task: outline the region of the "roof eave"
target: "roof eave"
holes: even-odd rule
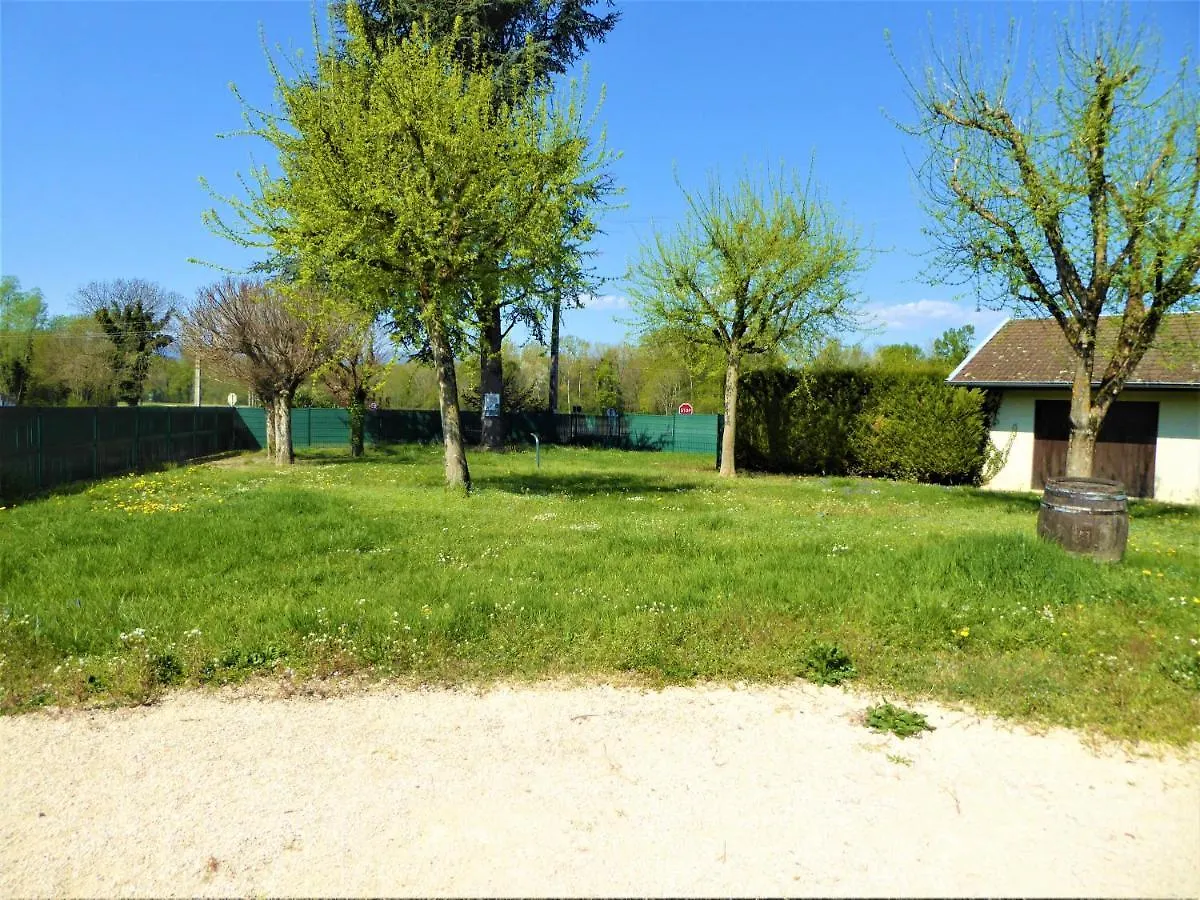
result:
[[[948,378],[947,383],[953,386],[989,388],[1010,388],[1071,389],[1072,384],[1066,381],[1048,382],[1024,381],[1012,381],[952,380]],[[1139,389],[1168,390],[1200,390],[1200,382],[1127,382],[1122,390]],[[1093,382],[1097,387],[1100,382]]]

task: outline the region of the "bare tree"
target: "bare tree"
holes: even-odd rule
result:
[[[175,341],[169,330],[182,298],[176,293],[165,289],[156,283],[140,279],[117,279],[109,281],[93,281],[78,291],[76,297],[78,307],[96,320],[112,344],[110,360],[118,399],[130,405],[138,405],[141,401],[152,357]]]
[[[228,279],[200,290],[183,323],[184,346],[202,362],[225,375],[247,383],[262,400],[267,412],[267,453],[279,466],[294,462],[290,413],[295,390],[332,356],[332,336],[292,313],[288,299],[277,286],[248,279]]]

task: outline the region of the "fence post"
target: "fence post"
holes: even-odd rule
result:
[[[717,428],[716,469],[720,470],[722,458],[722,446],[724,419],[724,415],[717,415]]]
[[[169,407],[166,412],[166,456],[168,460],[174,461],[174,456],[172,434],[172,411]]]
[[[677,415],[673,413],[671,420],[671,437],[672,435],[671,447],[672,453],[678,450],[676,435],[676,423]]]
[[[132,449],[132,469],[137,472],[140,468],[140,429],[141,405],[133,406],[134,411],[133,422],[133,432],[134,430]]]
[[[93,478],[99,477],[99,438],[98,434],[99,430],[98,426],[99,408],[92,408],[92,424],[93,438],[92,442]]]
[[[311,448],[312,444],[312,409],[310,406],[307,410],[307,441],[306,446]]]
[[[40,409],[36,414],[34,426],[35,426],[35,438],[37,451],[35,457],[35,485],[37,489],[41,489],[43,478],[43,444],[42,415]]]

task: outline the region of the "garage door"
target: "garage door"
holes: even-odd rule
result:
[[[1102,426],[1096,447],[1094,471],[1095,477],[1113,479],[1124,484],[1129,496],[1150,498],[1154,496],[1155,450],[1158,431],[1159,404],[1155,402],[1116,402],[1110,409]],[[1035,440],[1032,479],[1032,488],[1041,490],[1047,479],[1065,476],[1069,425],[1069,400],[1037,400],[1035,406]]]

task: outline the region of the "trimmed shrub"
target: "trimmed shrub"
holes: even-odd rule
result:
[[[737,465],[743,468],[785,473],[841,475],[850,473],[852,426],[869,389],[869,373],[865,370],[824,370],[805,372],[791,370],[769,369],[747,373],[739,383]]]
[[[806,371],[771,369],[747,373],[740,382],[737,460],[739,467],[782,473],[834,475],[855,474],[951,484],[976,482],[983,464],[987,445],[987,411],[983,392],[947,386],[940,373],[859,368]]]
[[[855,420],[851,441],[854,468],[861,474],[899,479],[946,484],[974,482],[982,468],[987,431],[984,412],[984,395],[980,391],[951,387],[931,378],[894,375],[879,377]]]

